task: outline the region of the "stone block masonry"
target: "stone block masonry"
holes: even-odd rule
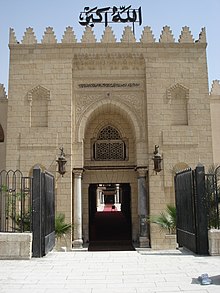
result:
[[[32,233],[0,233],[0,259],[30,259],[32,255]]]
[[[140,215],[138,209],[139,203],[144,206],[144,215],[160,213],[168,203],[175,203],[173,177],[176,166],[184,165],[195,167],[199,161],[209,166],[212,162],[211,124],[208,94],[208,79],[206,53],[206,34],[204,28],[195,40],[188,27],[183,27],[180,38],[176,41],[170,28],[166,26],[162,29],[159,41],[155,39],[150,27],[144,27],[140,40],[136,40],[130,27],[125,28],[120,40],[117,40],[112,29],[107,27],[98,42],[92,28],[86,27],[80,42],[76,40],[75,33],[71,27],[67,27],[60,42],[51,27],[47,27],[41,41],[37,40],[32,28],[27,29],[22,39],[17,41],[14,29],[10,30],[9,46],[10,50],[10,61],[8,102],[6,169],[19,169],[29,174],[34,166],[38,164],[53,173],[56,179],[56,210],[65,214],[66,221],[72,222],[75,230],[72,239],[74,244],[90,241],[89,231],[92,220],[89,204],[90,188],[93,184],[130,184],[131,200],[132,241],[139,240]],[[114,159],[113,154],[109,160],[97,160],[96,149],[99,134],[107,127],[117,130],[124,145],[122,160]],[[157,176],[153,170],[152,156],[155,144],[159,145],[163,159],[163,170]],[[149,238],[151,247],[158,249],[164,248],[165,236],[151,226]],[[56,171],[56,157],[62,145],[67,159],[65,176],[61,178]],[[144,180],[136,170],[147,169]],[[138,181],[146,184],[145,190],[138,188]],[[117,145],[118,141],[112,138],[111,144]],[[102,152],[110,144],[103,143]],[[143,204],[141,194],[146,197]],[[122,192],[122,198],[127,196]],[[73,243],[68,242],[68,248]]]

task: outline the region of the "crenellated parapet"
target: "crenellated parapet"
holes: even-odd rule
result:
[[[40,44],[58,44],[57,39],[52,27],[47,27],[42,37],[41,42],[38,42],[33,29],[34,28],[27,28],[21,41],[22,42],[18,42],[15,34],[14,29],[10,28],[9,41],[9,45],[21,44],[25,45]],[[173,35],[172,31],[169,26],[164,26],[161,32],[158,42],[162,44],[167,43],[179,43],[183,44],[190,43],[202,43],[206,44],[206,32],[204,27],[202,29],[197,40],[195,41],[192,35],[190,30],[188,26],[183,27],[179,37],[178,41],[176,41]],[[157,43],[152,31],[149,26],[144,27],[141,35],[140,40],[136,40],[131,27],[126,26],[123,32],[119,42],[124,43],[135,43],[139,42],[144,44]],[[97,40],[93,31],[92,27],[86,27],[83,33],[80,43],[116,43],[117,40],[111,27],[106,27],[101,38],[99,42]],[[69,26],[65,30],[60,43],[63,44],[73,44],[77,43],[76,35],[75,34],[73,28]]]
[[[220,81],[218,80],[214,80],[211,87],[210,95],[213,96],[220,96]]]
[[[7,97],[4,85],[2,84],[0,84],[0,99],[1,101],[6,100],[7,100]]]

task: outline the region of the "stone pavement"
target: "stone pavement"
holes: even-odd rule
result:
[[[30,260],[0,260],[0,292],[14,293],[19,292],[25,292],[32,293],[39,292],[45,293],[54,292],[70,293],[142,293],[165,292],[173,293],[176,292],[197,292],[201,293],[220,292],[220,257],[208,256],[197,256],[189,252],[176,250],[174,251],[144,251],[118,252],[90,252],[86,251],[70,252],[52,252],[43,258],[33,258]],[[207,273],[213,280],[213,285],[201,285],[197,279],[203,273]]]

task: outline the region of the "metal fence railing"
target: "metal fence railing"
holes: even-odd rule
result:
[[[210,229],[212,228],[219,229],[220,227],[219,206],[220,204],[220,178],[217,173],[218,169],[216,168],[217,171],[213,172],[215,173],[207,174],[205,176],[205,184],[206,202],[208,215],[208,228]]]
[[[19,169],[15,171],[11,170],[7,171],[4,170],[0,172],[0,232],[20,232],[31,231],[31,207],[32,185],[32,177],[24,177]]]

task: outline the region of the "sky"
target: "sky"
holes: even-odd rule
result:
[[[144,26],[150,26],[158,43],[161,32],[164,26],[168,25],[172,31],[176,42],[177,42],[183,26],[189,27],[194,39],[198,39],[202,27],[206,27],[207,41],[207,53],[209,80],[210,88],[213,80],[220,80],[220,0],[121,0],[31,0],[0,0],[0,13],[1,17],[0,26],[0,83],[5,85],[6,92],[8,92],[9,56],[9,50],[8,46],[9,40],[9,28],[13,28],[16,35],[17,41],[21,42],[26,28],[32,27],[39,43],[42,40],[46,27],[52,27],[59,43],[67,26],[72,26],[78,41],[80,43],[85,27],[79,24],[79,16],[85,7],[97,7],[99,8],[110,7],[130,6],[134,9],[141,7],[143,21],[141,26],[135,24],[135,37],[139,42]],[[124,28],[129,23],[116,23],[111,26],[118,41],[120,41]],[[100,41],[104,28],[104,23],[98,23],[93,28],[97,41]]]

